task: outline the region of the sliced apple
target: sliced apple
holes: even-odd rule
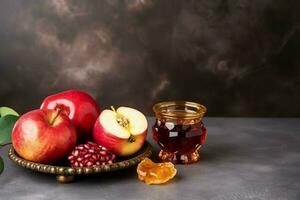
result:
[[[95,142],[104,146],[114,153],[120,156],[128,156],[133,154],[139,150],[143,145],[146,138],[148,125],[146,117],[139,111],[135,109],[127,107],[119,107],[116,111],[113,107],[111,111],[107,109],[102,111],[95,124],[93,132],[93,137]]]
[[[139,111],[135,109],[127,107],[120,107],[117,109],[117,113],[118,113],[126,118],[129,122],[129,131],[131,135],[138,135],[142,134],[145,129],[148,125],[146,117]]]
[[[105,124],[105,127],[106,131],[110,133],[115,133],[112,135],[118,136],[116,137],[127,139],[129,138],[131,133],[129,131],[127,128],[119,124],[121,122],[118,122],[117,118],[117,114],[115,111],[109,110],[104,110],[101,114],[99,118],[101,124]]]

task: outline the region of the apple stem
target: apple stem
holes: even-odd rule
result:
[[[114,107],[115,106],[111,106],[111,110],[115,112],[116,112],[116,111]]]
[[[59,108],[57,109],[56,110],[56,116],[55,114],[54,118],[51,119],[49,123],[50,125],[54,125],[53,124],[62,111],[62,110],[63,109]]]

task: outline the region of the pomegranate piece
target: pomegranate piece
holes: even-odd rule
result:
[[[72,167],[93,167],[101,165],[112,164],[116,158],[115,154],[112,153],[102,146],[92,142],[88,142],[85,144],[81,144],[75,147],[75,148],[69,156],[68,159]]]

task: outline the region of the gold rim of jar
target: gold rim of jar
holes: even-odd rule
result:
[[[207,108],[203,105],[198,103],[186,101],[165,101],[167,102],[162,102],[158,103],[153,106],[153,110],[157,119],[161,121],[171,121],[176,123],[187,124],[191,124],[196,123],[201,121],[203,117],[207,110]]]

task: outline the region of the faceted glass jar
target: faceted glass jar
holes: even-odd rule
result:
[[[171,162],[175,164],[188,164],[196,162],[199,160],[199,149],[204,143],[206,139],[207,133],[206,129],[202,121],[203,116],[206,111],[206,107],[200,104],[192,102],[175,102],[162,102],[154,105],[153,108],[156,117],[156,121],[152,129],[153,134],[153,138],[157,143],[161,149],[159,153],[159,157],[166,162]]]

